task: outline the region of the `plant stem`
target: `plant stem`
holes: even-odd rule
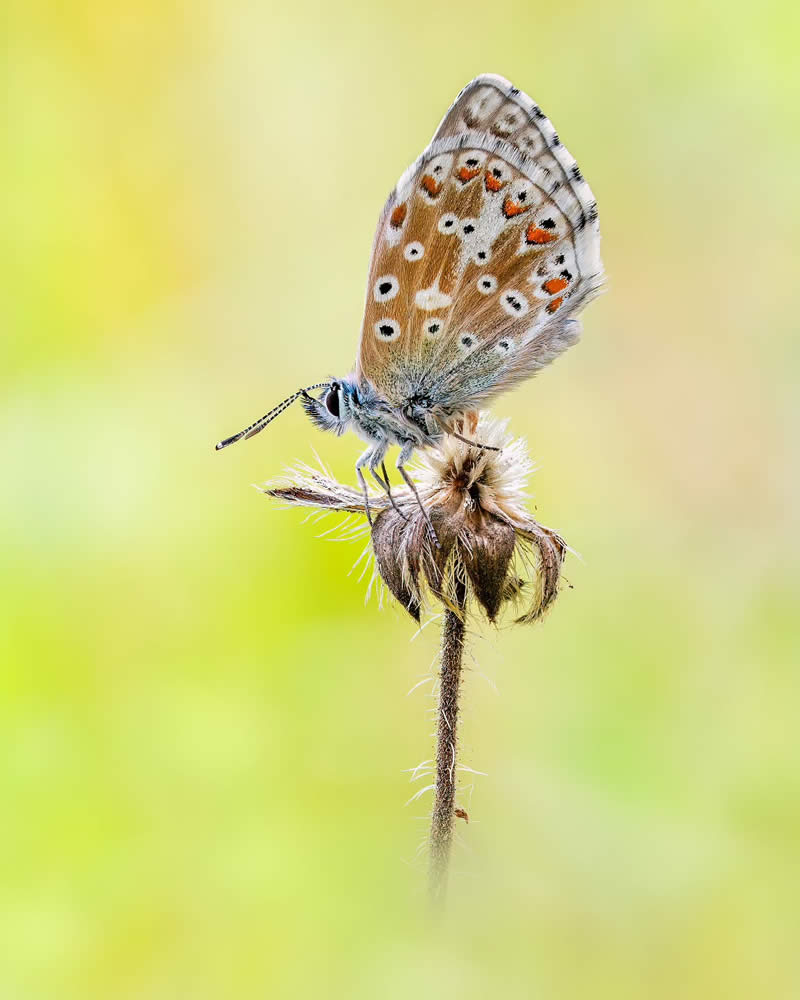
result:
[[[441,666],[436,747],[436,777],[430,839],[429,890],[432,903],[442,903],[445,897],[455,815],[456,776],[459,699],[465,626],[465,608],[466,588],[459,585],[456,596],[458,613],[446,607],[443,613],[441,647]]]

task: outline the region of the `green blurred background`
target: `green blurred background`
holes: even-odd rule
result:
[[[800,996],[800,779],[798,625],[797,313],[799,8],[787,3],[575,4],[401,4],[32,2],[9,10],[5,51],[9,119],[2,150],[4,196],[0,432],[2,438],[0,648],[0,997],[5,998],[457,997],[792,998]],[[433,669],[435,626],[410,642],[414,627],[396,608],[380,610],[349,571],[361,547],[321,540],[299,513],[277,510],[248,486],[318,452],[349,482],[359,442],[322,436],[294,409],[257,440],[216,455],[212,446],[300,385],[346,371],[354,358],[372,230],[388,189],[425,144],[459,87],[481,71],[501,72],[540,101],[585,172],[599,201],[610,292],[587,310],[582,345],[498,406],[541,464],[533,485],[538,517],[561,530],[584,560],[568,560],[569,589],[543,626],[478,633],[465,693],[464,763],[486,773],[461,795],[473,821],[460,827],[447,918],[432,928],[424,912],[425,797],[406,808],[409,768],[432,755],[429,686],[405,693]]]

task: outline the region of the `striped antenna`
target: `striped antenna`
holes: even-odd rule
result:
[[[331,382],[324,382],[307,387],[298,390],[248,427],[234,435],[217,443],[214,450],[220,450],[242,439],[247,439],[256,435],[298,398],[310,391],[329,386]]]

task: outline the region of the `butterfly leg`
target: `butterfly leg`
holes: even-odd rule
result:
[[[430,538],[438,548],[439,544],[434,527],[427,510],[422,502],[415,484],[413,480],[406,470],[404,466],[413,453],[415,446],[413,442],[407,441],[403,446],[396,462],[396,466],[400,474],[416,499],[424,518],[427,530]]]
[[[368,523],[371,527],[373,522],[370,508],[368,486],[362,470],[366,466],[368,466],[372,458],[374,449],[370,446],[358,459],[356,465],[356,472],[358,480],[364,496],[365,511]]]
[[[395,511],[405,520],[408,520],[407,516],[400,510],[395,501],[392,493],[387,471],[383,458],[385,453],[385,448],[384,451],[375,453],[370,464],[370,471],[373,477],[376,481],[386,493],[390,503]],[[383,479],[377,470],[379,463],[382,469]]]

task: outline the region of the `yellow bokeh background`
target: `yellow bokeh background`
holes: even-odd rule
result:
[[[0,494],[0,997],[18,1000],[298,997],[399,998],[793,998],[800,994],[800,840],[798,436],[798,6],[787,3],[459,3],[142,3],[33,1],[7,12],[7,127],[2,136],[3,204],[0,395],[3,484]],[[364,603],[364,584],[348,574],[360,547],[334,542],[249,488],[314,451],[350,482],[359,441],[321,436],[295,408],[257,439],[217,455],[212,446],[301,385],[348,371],[354,357],[372,229],[389,188],[424,145],[461,85],[486,70],[506,75],[544,106],[597,194],[610,291],[586,311],[583,342],[543,375],[497,404],[541,466],[532,484],[538,518],[560,529],[583,559],[568,559],[569,588],[542,626],[476,631],[465,687],[463,762],[487,775],[463,776],[471,823],[460,826],[448,910],[437,926],[426,917],[423,841],[428,803],[403,771],[431,755],[430,686],[405,693],[433,668],[436,626],[418,635],[400,610]]]

